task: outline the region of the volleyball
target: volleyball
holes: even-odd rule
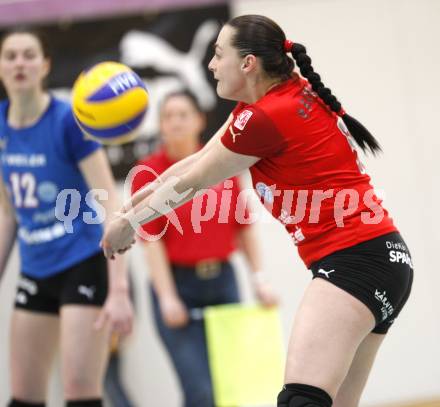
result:
[[[87,137],[108,145],[122,144],[132,141],[138,136],[140,126],[148,109],[149,97],[146,87],[141,78],[126,65],[116,62],[102,62],[82,72],[75,82],[72,91],[72,107],[74,116],[80,128]]]

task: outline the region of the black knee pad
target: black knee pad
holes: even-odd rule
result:
[[[328,393],[323,390],[313,386],[293,383],[294,384],[286,384],[278,395],[277,404],[278,407],[332,407],[332,400]]]
[[[67,401],[66,407],[103,407],[102,399],[91,399],[85,400],[71,400]]]
[[[13,399],[9,402],[8,407],[45,407],[45,402],[37,403],[22,401],[15,399]]]

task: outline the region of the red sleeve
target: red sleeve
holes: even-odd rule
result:
[[[146,170],[142,170],[135,175],[132,181],[131,186],[131,193],[132,195],[137,191],[143,187],[156,180],[156,178],[152,172]],[[156,235],[161,233],[166,224],[166,218],[167,217],[163,216],[143,225],[142,224],[142,229],[147,233],[151,235]],[[139,162],[138,165],[145,165],[149,166],[146,162]]]
[[[239,154],[250,155],[263,158],[275,155],[284,149],[286,142],[272,121],[262,110],[255,106],[247,106],[238,112],[239,104],[233,112],[234,116],[233,121],[221,138],[223,145],[230,150]]]

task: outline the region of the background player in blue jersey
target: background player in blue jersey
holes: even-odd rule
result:
[[[18,240],[20,252],[21,270],[12,320],[10,365],[12,393],[11,407],[24,406],[44,406],[50,369],[58,343],[60,344],[64,393],[68,406],[102,407],[102,384],[108,351],[109,331],[114,329],[124,334],[131,330],[132,310],[128,295],[126,273],[123,261],[109,266],[107,279],[107,264],[99,246],[102,230],[96,209],[104,210],[108,215],[115,212],[118,200],[111,171],[103,151],[97,143],[85,139],[75,122],[68,104],[53,97],[44,90],[43,83],[50,69],[50,62],[42,36],[31,30],[22,29],[9,32],[0,41],[0,77],[9,99],[0,103],[0,159],[3,196],[0,214],[0,275],[4,271],[14,240]],[[102,204],[94,204],[90,189],[103,189]],[[68,217],[69,222],[61,222],[67,213],[77,215]]]

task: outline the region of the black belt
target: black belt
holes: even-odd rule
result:
[[[211,259],[207,259],[198,262],[192,266],[187,265],[173,264],[172,269],[174,273],[183,272],[181,273],[191,272],[195,274],[199,279],[205,280],[212,279],[216,277],[221,273],[224,266],[230,262],[223,260]]]

